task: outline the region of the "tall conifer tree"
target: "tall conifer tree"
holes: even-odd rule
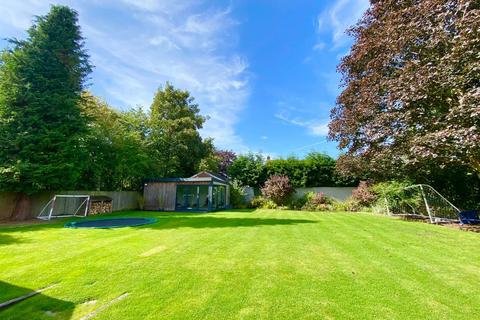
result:
[[[0,60],[0,189],[19,192],[20,196],[17,203],[14,218],[20,219],[29,213],[29,194],[43,190],[57,190],[74,188],[82,172],[82,138],[86,128],[86,122],[79,107],[82,92],[85,87],[87,77],[92,68],[89,62],[80,30],[77,13],[67,6],[52,6],[50,11],[46,16],[36,17],[34,24],[28,31],[27,40],[10,40],[11,47],[3,51]]]

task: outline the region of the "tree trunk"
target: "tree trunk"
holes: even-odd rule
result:
[[[17,197],[11,220],[18,220],[16,221],[26,220],[32,217],[32,201],[31,196],[25,193],[21,192],[20,192]]]

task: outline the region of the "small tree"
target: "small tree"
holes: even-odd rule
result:
[[[288,176],[280,175],[271,175],[265,184],[261,189],[262,195],[266,198],[273,201],[278,205],[284,205],[288,202],[295,191],[290,182]]]
[[[231,182],[230,195],[230,199],[231,205],[235,208],[241,208],[245,206],[246,206],[246,200],[245,198],[246,194],[245,187],[244,187],[237,181],[235,180]]]

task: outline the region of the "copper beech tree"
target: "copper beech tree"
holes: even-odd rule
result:
[[[343,89],[331,114],[330,138],[339,142],[339,146],[347,150],[338,163],[341,172],[359,174],[368,166],[369,170],[381,175],[390,172],[400,173],[405,170],[415,170],[427,163],[436,166],[461,165],[480,175],[480,1],[456,0],[386,0],[371,2],[370,7],[359,22],[347,32],[356,40],[350,51],[337,68],[342,75]]]

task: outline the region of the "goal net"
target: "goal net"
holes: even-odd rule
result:
[[[405,188],[400,198],[398,199],[390,199],[390,201],[385,200],[388,212],[393,215],[403,215],[429,219],[433,223],[441,223],[458,221],[458,213],[461,211],[431,186],[424,184],[417,184]]]
[[[53,218],[64,217],[68,217],[79,216],[83,217],[87,216],[90,203],[90,195],[55,195],[43,208],[37,217],[37,218],[45,220],[49,220]]]

